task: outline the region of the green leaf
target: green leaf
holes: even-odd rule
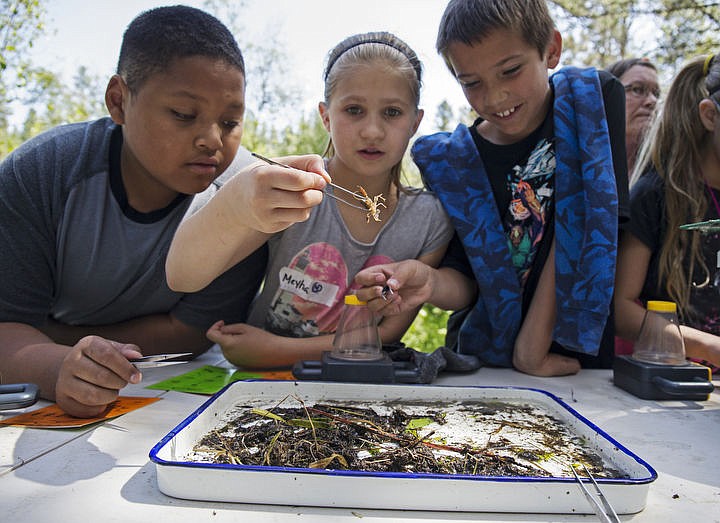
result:
[[[348,463],[342,455],[335,453],[334,452],[331,456],[321,459],[309,464],[309,468],[315,468],[313,469],[322,468],[327,468],[335,459],[346,468],[348,468]]]
[[[317,419],[298,418],[294,419],[286,420],[287,425],[306,428],[325,429],[329,429],[333,426],[330,422],[324,419]]]
[[[265,417],[273,419],[280,422],[285,423],[285,419],[278,415],[263,409],[252,408],[252,413],[262,417]]]
[[[406,427],[406,431],[416,430],[430,424],[434,421],[432,418],[414,418],[409,421]]]

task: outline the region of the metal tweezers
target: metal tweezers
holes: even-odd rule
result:
[[[161,354],[146,356],[140,358],[130,359],[129,360],[136,368],[143,369],[159,367],[178,364],[187,363],[188,359],[177,359],[180,358],[187,358],[188,356],[192,356],[193,353],[189,352],[177,353]]]
[[[329,185],[352,196],[359,201],[364,201],[364,196],[356,191],[352,191],[331,182],[328,182]],[[252,151],[251,155],[269,164],[287,168],[293,168],[289,166],[265,157]],[[367,207],[353,204],[331,193],[324,193],[336,200],[349,206],[360,210],[367,211]]]
[[[684,230],[696,230],[702,233],[708,233],[720,231],[720,219],[716,219],[712,220],[686,224],[679,226],[679,229]]]
[[[607,523],[620,523],[620,520],[613,508],[602,492],[594,478],[586,466],[582,464],[583,468],[595,490],[596,497],[589,491],[572,465],[570,467],[584,495],[593,508],[593,510],[602,522]]]

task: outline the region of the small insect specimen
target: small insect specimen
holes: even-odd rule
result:
[[[371,218],[376,222],[380,222],[380,207],[387,208],[387,206],[383,203],[385,199],[382,194],[377,195],[372,198],[368,195],[366,191],[362,186],[358,185],[359,194],[355,193],[354,197],[360,201],[362,201],[368,210],[366,217],[366,223],[369,223]]]

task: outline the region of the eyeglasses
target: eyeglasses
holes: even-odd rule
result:
[[[651,87],[645,84],[639,83],[630,83],[632,84],[624,85],[624,89],[626,93],[630,93],[633,97],[644,99],[651,93],[656,99],[660,99],[661,92],[658,87]]]

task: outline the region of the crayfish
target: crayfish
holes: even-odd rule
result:
[[[368,211],[366,215],[366,223],[369,223],[371,218],[376,222],[380,222],[380,207],[387,208],[387,206],[383,203],[385,200],[382,193],[371,198],[363,187],[358,185],[359,194],[357,193],[353,193],[354,197],[365,205]]]

